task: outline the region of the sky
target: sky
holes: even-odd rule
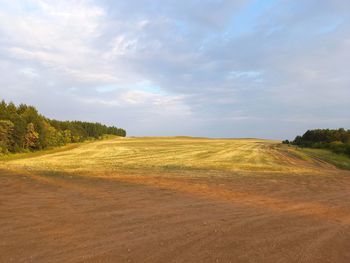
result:
[[[180,135],[218,137],[252,137],[276,139],[291,139],[309,129],[320,128],[350,128],[350,1],[341,0],[109,0],[0,0],[0,99],[33,105],[46,117],[62,120],[96,121],[125,128],[130,136],[163,136]]]

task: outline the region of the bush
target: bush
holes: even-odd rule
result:
[[[292,144],[304,147],[318,148],[325,149],[329,149],[336,153],[345,154],[350,156],[350,130],[346,130],[342,128],[336,130],[324,129],[309,130],[302,135],[296,137]]]

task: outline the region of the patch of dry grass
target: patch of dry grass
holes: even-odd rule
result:
[[[138,138],[116,138],[82,144],[77,147],[63,151],[58,151],[46,154],[3,162],[0,166],[9,168],[52,171],[93,173],[104,174],[142,171],[142,173],[182,171],[197,171],[201,170],[233,171],[280,172],[296,173],[317,172],[326,169],[334,169],[331,165],[319,161],[302,152],[290,147],[284,147],[277,141],[253,139],[217,139],[182,137],[140,137]]]

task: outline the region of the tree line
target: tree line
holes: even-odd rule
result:
[[[21,104],[17,106],[11,102],[7,104],[3,99],[0,104],[0,153],[31,151],[45,149],[52,147],[64,145],[68,143],[72,143],[81,142],[90,139],[97,139],[108,134],[126,137],[126,130],[112,126],[107,126],[100,123],[95,123],[79,121],[61,121],[49,119],[38,113],[36,108],[25,104]]]
[[[336,153],[341,153],[350,156],[350,130],[346,130],[343,128],[338,129],[321,129],[309,130],[301,136],[297,136],[294,140],[290,142],[286,140],[282,142],[286,144],[290,143],[302,147],[318,148],[329,149]]]

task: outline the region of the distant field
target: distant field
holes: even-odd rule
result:
[[[253,139],[214,139],[183,137],[146,137],[144,138],[117,138],[79,145],[79,147],[69,147],[36,156],[31,154],[27,158],[11,159],[5,164],[7,167],[28,168],[36,170],[41,170],[73,172],[85,172],[98,174],[120,172],[144,172],[151,171],[155,172],[168,171],[190,171],[194,170],[201,171],[243,171],[270,172],[311,173],[334,169],[333,165],[327,163],[308,152],[285,146],[276,141]]]
[[[335,166],[349,168],[349,158],[326,151],[310,149],[300,149],[284,145],[277,141],[253,139],[216,139],[181,137],[151,137],[147,138],[116,138],[67,146],[42,152],[7,156],[0,159],[0,262],[191,262],[350,262],[350,171],[339,169]]]

